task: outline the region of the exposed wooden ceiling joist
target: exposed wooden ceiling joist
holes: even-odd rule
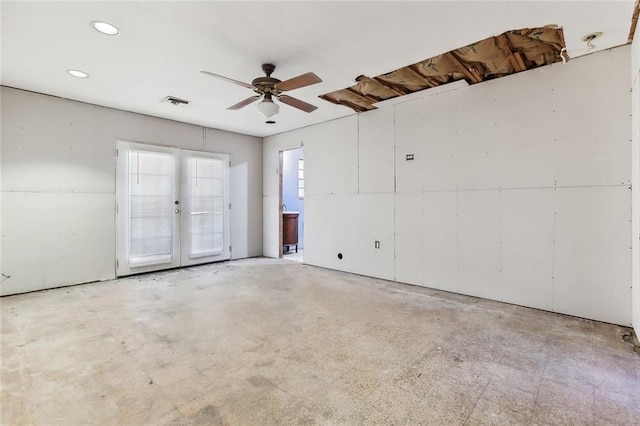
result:
[[[406,67],[406,69],[419,80],[431,87],[436,87],[438,84],[426,76],[425,76],[418,71],[416,69],[414,65],[410,65]]]
[[[368,110],[368,109],[356,104],[346,100],[341,100],[337,102],[340,104],[346,106],[358,112],[364,112]]]
[[[400,96],[410,93],[408,90],[391,84],[386,82],[378,77],[374,77],[373,80],[374,80],[378,83],[388,88]]]
[[[483,81],[482,77],[472,68],[466,67],[457,57],[453,52],[446,52],[445,56],[454,63],[463,74],[473,83],[479,83]]]
[[[377,99],[369,95],[363,94],[354,89],[350,87],[345,89],[350,92],[357,97],[362,99],[367,102],[371,103],[375,103],[381,100]]]
[[[526,70],[526,67],[520,55],[518,53],[519,61],[509,47],[508,42],[505,36],[502,34],[498,36],[497,35],[496,40],[498,45],[506,55],[513,68],[518,72]]]

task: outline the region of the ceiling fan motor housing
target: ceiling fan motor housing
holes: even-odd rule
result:
[[[279,92],[275,86],[276,84],[281,82],[280,80],[270,77],[259,77],[255,79],[251,83],[254,87],[256,92],[261,94],[270,93],[278,96]]]
[[[262,65],[262,69],[266,76],[267,77],[259,77],[253,80],[251,84],[254,86],[256,92],[260,94],[266,94],[268,93],[276,96],[280,93],[275,86],[276,84],[281,82],[281,80],[271,77],[271,75],[275,70],[275,65],[267,63]]]

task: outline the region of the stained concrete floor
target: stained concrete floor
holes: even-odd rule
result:
[[[1,425],[70,425],[81,424],[120,425],[275,424],[636,424],[640,423],[640,356],[622,338],[630,329],[480,299],[409,286],[317,268],[286,260],[253,259],[191,268],[10,297],[0,299],[2,315]]]

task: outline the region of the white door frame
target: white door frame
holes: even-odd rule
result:
[[[278,175],[278,234],[279,246],[278,257],[282,259],[284,257],[283,242],[283,210],[284,202],[283,191],[284,169],[284,152],[302,149],[304,154],[304,146],[302,143],[300,146],[285,148],[278,151],[279,158]],[[298,175],[297,168],[296,170],[296,179]],[[305,172],[305,185],[306,183],[306,170]]]

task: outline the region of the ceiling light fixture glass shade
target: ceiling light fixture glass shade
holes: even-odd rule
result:
[[[113,25],[106,22],[98,21],[94,21],[90,23],[94,28],[95,29],[101,33],[107,35],[113,35],[111,36],[117,35],[120,33],[119,29]]]
[[[79,78],[88,78],[89,76],[90,75],[82,71],[71,69],[70,69],[66,72],[72,76]]]
[[[275,104],[272,99],[270,94],[265,94],[264,100],[257,105],[258,112],[266,118],[270,118],[278,114],[279,110],[279,105]]]

